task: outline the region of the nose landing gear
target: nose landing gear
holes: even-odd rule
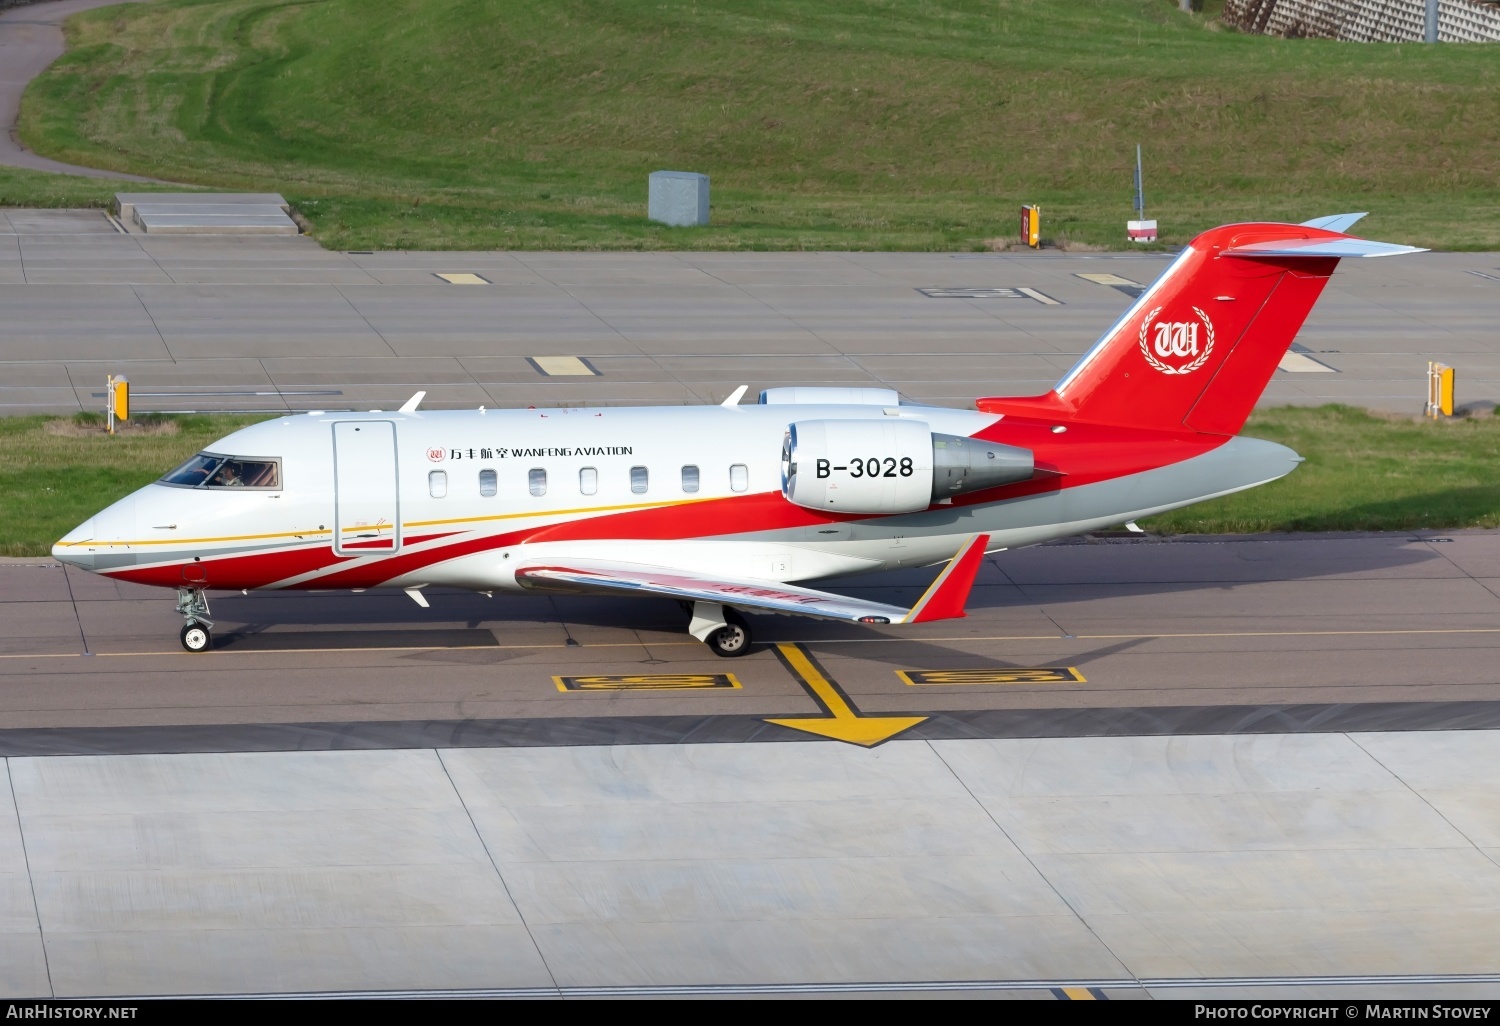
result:
[[[209,628],[196,621],[189,621],[182,629],[180,633],[180,640],[182,645],[187,651],[196,653],[208,650],[212,645],[212,638]]]
[[[194,653],[207,651],[212,648],[211,630],[213,626],[204,588],[178,587],[177,611],[185,618],[185,624],[180,633],[180,640],[184,649]]]

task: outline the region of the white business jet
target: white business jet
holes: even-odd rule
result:
[[[1276,480],[1292,471],[1301,458],[1282,445],[1236,436],[1340,259],[1418,252],[1416,248],[1359,240],[1344,233],[1359,214],[1300,224],[1256,223],[1219,227],[1196,238],[1050,392],[1040,396],[978,399],[972,411],[905,404],[894,391],[870,388],[772,388],[742,406],[743,386],[722,406],[421,412],[421,392],[397,412],[294,415],[236,431],[168,474],[95,515],[53,546],[56,559],[112,578],[177,589],[183,647],[197,653],[213,647],[207,589],[403,589],[425,607],[424,588],[665,596],[689,607],[689,632],[723,657],[745,654],[752,640],[741,611],[800,615],[864,624],[908,624],[961,616],[984,553],[1097,530]],[[944,566],[915,606],[903,608],[817,590],[796,582],[936,563]]]

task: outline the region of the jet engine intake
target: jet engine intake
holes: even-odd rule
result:
[[[907,418],[805,421],[790,424],[784,437],[782,460],[782,491],[787,500],[807,508],[855,514],[896,514],[923,511],[935,501],[1030,478],[1033,473],[1033,455],[1029,450],[934,432],[923,422]]]

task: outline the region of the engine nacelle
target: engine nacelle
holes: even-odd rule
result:
[[[936,500],[1031,478],[1034,462],[1030,451],[964,437],[933,433],[926,423],[911,419],[801,421],[790,425],[785,435],[782,458],[782,492],[789,501],[808,508],[855,514],[898,514],[924,510]]]
[[[933,466],[932,498],[936,500],[1027,480],[1035,474],[1034,455],[1030,450],[989,442],[976,438],[933,433]]]

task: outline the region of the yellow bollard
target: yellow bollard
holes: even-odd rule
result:
[[[1455,369],[1445,364],[1429,361],[1428,380],[1428,399],[1425,412],[1429,418],[1436,419],[1440,416],[1454,416],[1454,406]]]
[[[107,380],[107,429],[109,434],[114,434],[116,421],[125,421],[129,419],[130,410],[129,381],[124,375],[110,375]]]
[[[1033,248],[1038,248],[1039,244],[1040,214],[1040,207],[1036,205],[1026,205],[1021,208],[1020,238],[1023,244]]]

